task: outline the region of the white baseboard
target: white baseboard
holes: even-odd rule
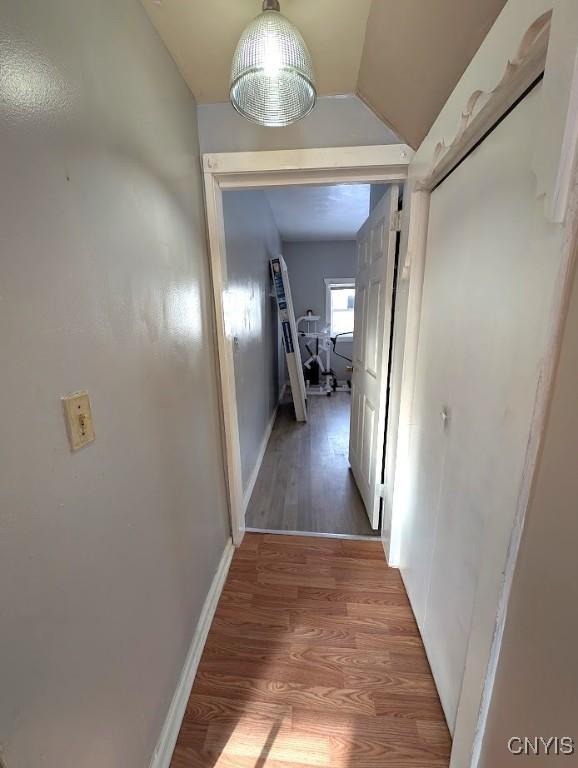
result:
[[[243,515],[245,515],[251,498],[258,475],[274,425],[278,410],[279,402],[274,410],[265,432],[253,470],[243,494]],[[280,401],[286,387],[283,387],[279,400]]]
[[[172,757],[190,694],[210,627],[228,572],[234,551],[233,542],[229,540],[224,551],[201,613],[183,668],[180,678],[150,764],[150,768],[169,768]]]

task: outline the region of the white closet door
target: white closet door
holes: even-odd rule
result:
[[[503,569],[517,501],[548,324],[549,309],[558,265],[551,260],[552,246],[543,247],[556,234],[543,216],[543,203],[536,195],[536,181],[532,171],[533,133],[540,107],[540,90],[538,86],[432,194],[429,225],[410,454],[410,502],[406,513],[402,558],[404,578],[422,634],[450,729],[454,728],[468,651],[472,654],[474,682],[468,689],[480,692],[493,631]],[[480,702],[470,702],[476,712]]]
[[[375,531],[379,525],[381,474],[384,444],[388,364],[394,269],[395,265],[396,232],[392,227],[392,219],[398,208],[399,186],[391,185],[357,235],[357,261],[352,388],[352,405],[349,452],[349,461],[357,485],[364,502],[371,526]]]

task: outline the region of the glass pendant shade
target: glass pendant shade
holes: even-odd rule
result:
[[[306,45],[300,33],[279,11],[278,3],[269,1],[264,4],[265,10],[246,27],[239,41],[233,59],[230,86],[230,97],[232,105],[245,118],[265,126],[286,126],[306,116],[315,105],[316,91],[312,60]]]

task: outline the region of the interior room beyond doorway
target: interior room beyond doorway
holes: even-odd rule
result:
[[[279,408],[271,436],[246,513],[246,526],[253,530],[272,530],[371,536],[377,533],[372,530],[349,466],[348,455],[351,402],[349,393],[338,392],[330,397],[309,397],[308,402],[308,422],[304,425],[295,420],[291,398],[285,395]]]
[[[358,536],[380,536],[379,527],[373,530],[349,464],[349,450],[354,333],[355,285],[357,270],[356,235],[387,188],[383,185],[356,184],[318,187],[311,186],[225,192],[223,199],[227,260],[227,298],[230,303],[228,330],[233,339],[235,383],[241,456],[246,529]],[[270,259],[283,255],[287,267],[307,398],[307,422],[296,421],[276,298],[270,274]]]

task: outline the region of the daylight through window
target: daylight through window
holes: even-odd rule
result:
[[[329,285],[330,311],[330,320],[331,336],[345,334],[352,336],[354,327],[355,283]]]

